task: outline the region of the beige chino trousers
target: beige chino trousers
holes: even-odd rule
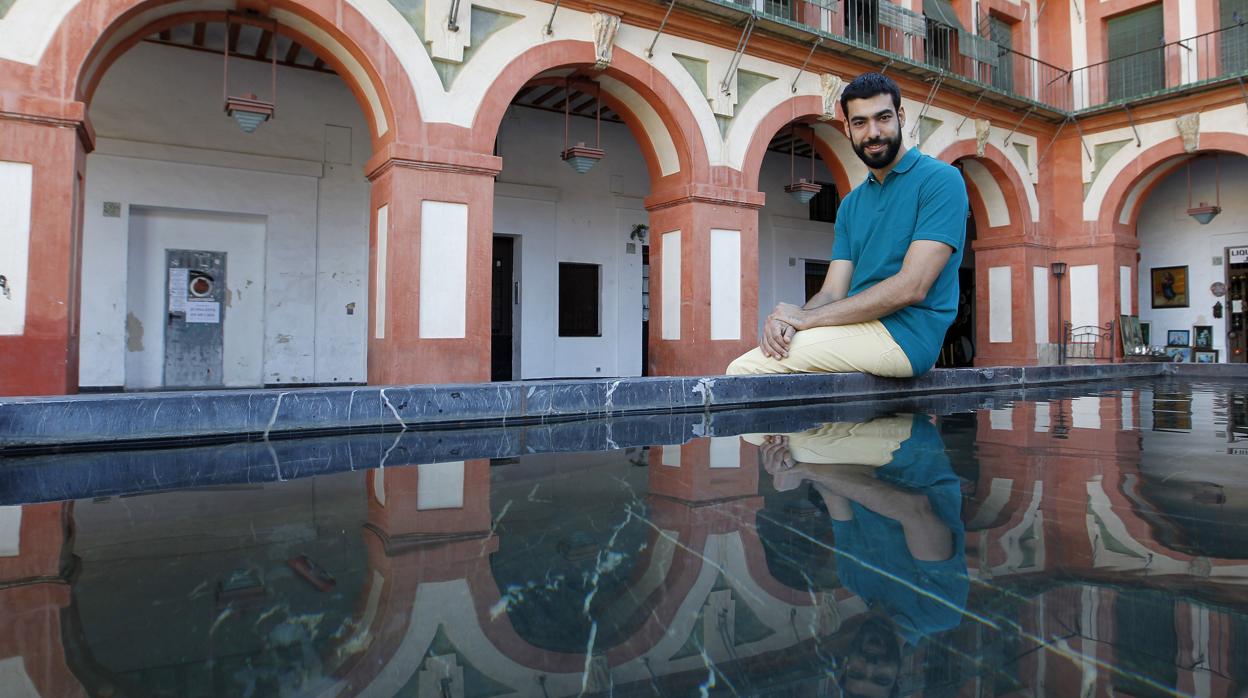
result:
[[[790,343],[788,357],[779,360],[765,356],[757,347],[739,357],[728,366],[726,373],[730,375],[829,372],[862,372],[879,376],[900,378],[913,376],[913,370],[904,352],[879,320],[843,325],[812,328],[796,332]]]

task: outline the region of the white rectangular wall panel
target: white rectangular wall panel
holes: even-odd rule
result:
[[[22,518],[22,506],[5,506],[0,508],[0,557],[17,557],[20,553],[20,529]]]
[[[1035,328],[1035,341],[1039,344],[1049,343],[1049,271],[1043,267],[1033,267],[1033,305]]]
[[[681,467],[681,445],[666,445],[661,447],[661,463],[666,466],[673,467]]]
[[[0,290],[0,335],[24,335],[28,278],[29,243],[32,205],[33,167],[30,163],[0,162],[0,274],[6,277],[7,294]]]
[[[1072,399],[1071,404],[1073,427],[1079,428],[1099,430],[1101,426],[1101,398],[1094,396],[1086,396]]]
[[[1048,432],[1050,428],[1050,403],[1046,402],[1037,402],[1036,407],[1034,425],[1033,431],[1040,433]]]
[[[1012,290],[1011,267],[993,267],[989,269],[989,341],[995,343],[1007,343],[1013,341],[1012,332]]]
[[[461,461],[419,465],[417,500],[417,509],[422,511],[439,509],[462,508],[464,501],[464,477],[465,463]]]
[[[1121,314],[1130,315],[1134,314],[1133,309],[1133,299],[1132,272],[1131,267],[1125,266],[1120,266],[1120,274],[1119,278],[1120,286],[1119,294],[1121,306]]]
[[[1099,325],[1099,275],[1097,265],[1083,265],[1069,267],[1069,295],[1071,311],[1070,320],[1072,327],[1091,326]]]
[[[681,239],[680,230],[662,234],[661,251],[662,263],[661,278],[662,318],[661,338],[665,340],[679,340],[681,335]]]
[[[741,467],[741,457],[740,438],[736,436],[730,437],[711,437],[709,453],[710,469],[735,469]]]
[[[467,231],[468,209],[466,204],[423,200],[421,218],[419,286],[419,337],[424,338],[462,338],[466,336]]]
[[[375,303],[375,339],[384,339],[386,327],[386,308],[388,249],[388,204],[380,207],[377,211],[376,229],[377,233],[376,265],[375,282],[376,286]]]
[[[710,237],[711,340],[740,340],[741,308],[741,257],[740,230],[711,229]]]
[[[1013,407],[1001,409],[994,409],[989,411],[990,423],[991,430],[1013,431]]]

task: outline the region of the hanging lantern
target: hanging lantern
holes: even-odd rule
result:
[[[1207,224],[1221,212],[1220,201],[1220,169],[1218,156],[1215,152],[1214,158],[1215,162],[1215,205],[1210,205],[1202,200],[1199,206],[1192,206],[1191,174],[1191,160],[1187,165],[1188,192],[1189,206],[1186,213],[1202,225]]]
[[[790,183],[784,186],[785,191],[795,198],[800,204],[807,204],[822,190],[822,186],[814,181],[814,156],[813,147],[810,159],[811,165],[810,179],[803,178],[799,180],[795,178],[795,156],[796,126],[792,126],[790,137]]]
[[[271,71],[271,89],[272,101],[261,100],[254,94],[250,94],[245,97],[231,96],[229,92],[229,75],[230,27],[234,20],[235,12],[226,12],[226,35],[223,51],[224,72],[223,83],[224,111],[237,122],[244,132],[253,133],[259,125],[273,118],[275,112],[276,90],[276,61],[277,51],[275,45],[272,50]],[[272,32],[275,37],[279,28],[276,20],[272,20]],[[241,19],[237,20],[241,23],[247,23],[254,21],[251,17],[245,22]]]
[[[566,96],[564,102],[565,120],[564,148],[561,154],[561,158],[580,175],[586,173],[605,155],[600,146],[601,103],[598,83],[593,83],[595,100],[596,142],[594,147],[589,147],[583,142],[578,142],[576,146],[569,147],[570,113],[570,104],[572,100],[572,82],[570,78],[566,83]]]

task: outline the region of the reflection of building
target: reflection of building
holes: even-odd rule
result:
[[[1151,690],[1126,675],[1135,672],[1194,695],[1225,695],[1243,679],[1244,668],[1233,663],[1248,643],[1240,615],[1229,610],[1245,603],[1248,557],[1233,544],[1237,523],[1222,513],[1224,489],[1242,502],[1242,485],[1189,484],[1170,471],[1177,467],[1197,479],[1218,478],[1217,456],[1193,469],[1191,459],[1176,460],[1177,448],[1189,456],[1193,438],[1169,439],[1175,405],[1181,397],[1189,416],[1184,432],[1192,431],[1190,409],[1206,415],[1213,411],[1212,397],[1177,388],[1165,390],[1125,390],[1116,395],[1070,397],[1057,392],[1049,399],[980,412],[977,451],[980,475],[966,513],[969,564],[983,586],[978,598],[985,604],[1003,603],[998,588],[1024,595],[1029,606],[1010,635],[1020,658],[1012,669],[1015,680],[1062,695],[1078,694],[1094,684],[1097,695]],[[1060,650],[1078,661],[1054,661],[1054,653],[1031,652],[1038,639],[1061,636]],[[1206,532],[1203,547],[1200,536],[1182,538],[1183,530]],[[1199,431],[1182,437],[1213,437]]]
[[[8,0],[0,11],[0,210],[0,250],[0,393],[27,394],[172,385],[164,368],[194,362],[201,383],[231,385],[471,381],[560,376],[712,373],[753,342],[760,313],[777,300],[801,301],[808,271],[827,261],[836,202],[866,173],[842,132],[834,100],[847,78],[884,66],[903,83],[907,143],[960,166],[972,196],[974,255],[966,255],[971,323],[949,340],[954,361],[1029,364],[1051,355],[1060,317],[1082,327],[1138,314],[1159,338],[1165,330],[1212,324],[1222,358],[1242,359],[1225,335],[1244,319],[1243,299],[1223,298],[1224,318],[1212,317],[1211,282],[1222,281],[1240,296],[1246,236],[1235,227],[1242,202],[1231,196],[1248,176],[1240,85],[1244,40],[1242,3],[1171,0],[1136,6],[992,2],[675,2],[670,13],[641,0],[599,6],[519,0],[323,3],[300,0],[165,3],[154,0]],[[222,53],[230,55],[227,92],[270,101],[276,72],[276,113],[248,134],[222,111]],[[1151,271],[1183,268],[1186,293],[1153,306]],[[560,165],[560,154],[581,140],[607,154],[584,175]],[[787,196],[785,187],[813,177],[824,188],[809,205]],[[191,281],[222,273],[224,282],[185,297],[176,267]],[[1170,212],[1218,207],[1225,212],[1206,224]],[[1071,265],[1057,281],[1046,271],[1055,260]]]

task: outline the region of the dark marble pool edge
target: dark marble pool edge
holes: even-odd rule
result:
[[[528,424],[630,414],[714,411],[752,406],[852,400],[963,391],[1002,389],[1072,382],[1099,381],[1158,376],[1165,374],[1220,375],[1236,367],[1142,363],[1125,364],[936,369],[914,379],[890,379],[861,374],[675,377],[535,381],[502,383],[162,392],[11,398],[0,398],[0,451],[153,442],[177,443],[192,440],[263,438],[358,430],[443,428],[456,425]]]

